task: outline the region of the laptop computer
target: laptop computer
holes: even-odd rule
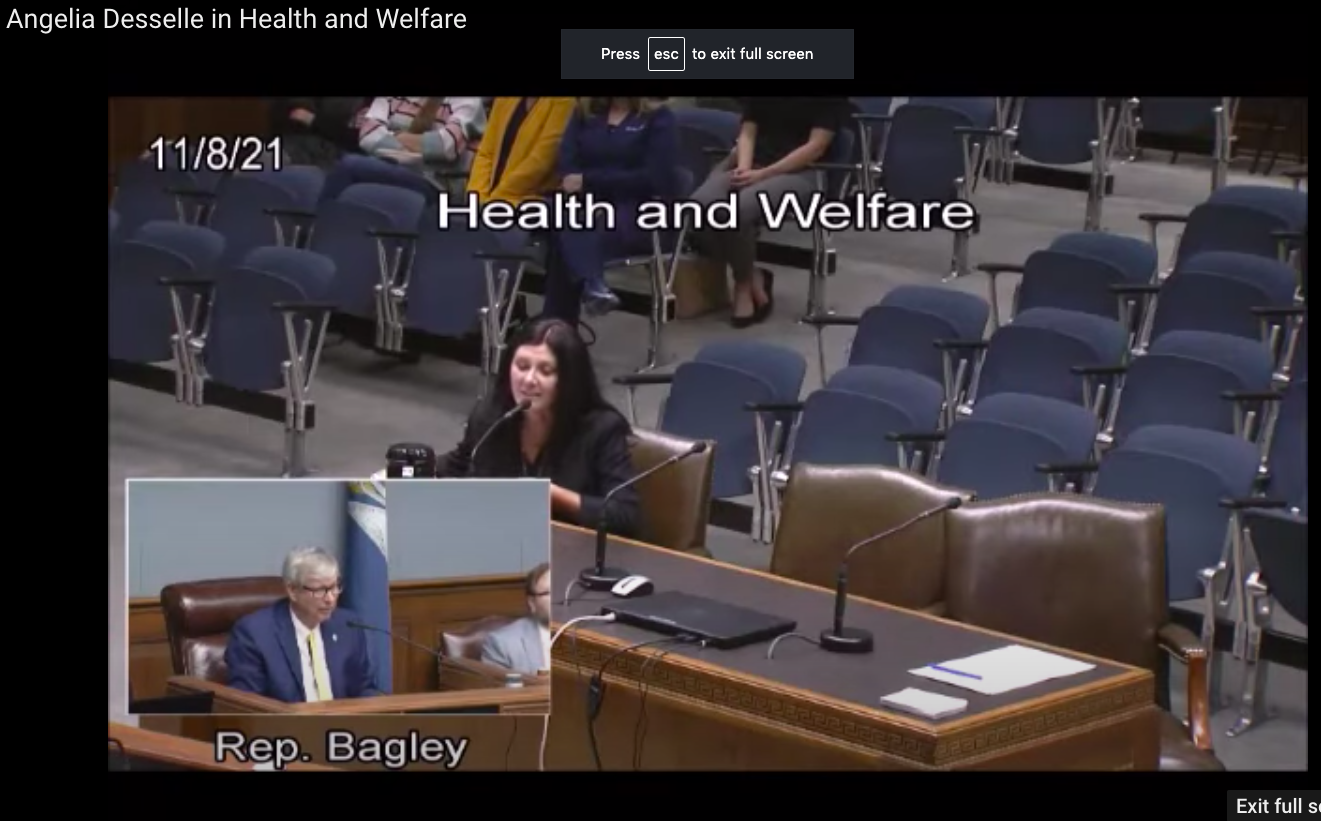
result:
[[[617,622],[666,635],[691,636],[716,649],[734,649],[774,638],[793,631],[797,626],[795,621],[679,591],[672,591],[634,599],[623,599],[603,606],[602,614],[615,614]]]

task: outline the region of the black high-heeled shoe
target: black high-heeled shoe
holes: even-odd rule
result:
[[[753,324],[759,324],[766,321],[773,314],[774,304],[774,277],[771,271],[764,269],[759,269],[763,280],[763,288],[767,297],[767,301],[755,309],[751,318]]]

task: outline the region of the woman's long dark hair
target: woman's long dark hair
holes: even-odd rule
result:
[[[487,398],[482,415],[482,430],[515,407],[510,384],[513,361],[520,347],[546,345],[556,360],[557,381],[551,433],[540,458],[540,462],[554,464],[584,415],[600,409],[616,410],[604,399],[587,347],[576,329],[562,320],[551,318],[537,318],[515,329],[508,341],[502,356],[497,379]],[[520,425],[510,424],[493,434],[490,442],[482,447],[484,452],[501,453],[520,458],[518,432]]]

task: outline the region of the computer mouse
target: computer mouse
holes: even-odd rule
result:
[[[632,575],[622,579],[615,584],[611,591],[616,596],[623,598],[631,598],[645,596],[651,594],[654,589],[654,585],[648,578],[638,575]]]

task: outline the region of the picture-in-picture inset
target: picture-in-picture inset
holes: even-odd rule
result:
[[[133,480],[127,490],[129,713],[134,714],[278,714],[307,715],[548,713],[549,677],[490,675],[457,688],[443,676],[446,631],[473,615],[528,614],[527,572],[549,554],[548,490],[543,483],[525,483],[521,497],[499,496],[502,483],[482,483],[496,499],[461,497],[464,483],[439,483],[393,500],[385,482],[366,480]],[[475,532],[490,518],[491,505],[525,530],[503,534],[504,553],[485,544],[445,536]],[[515,514],[520,504],[533,508],[521,521]],[[476,612],[489,601],[491,614]]]

